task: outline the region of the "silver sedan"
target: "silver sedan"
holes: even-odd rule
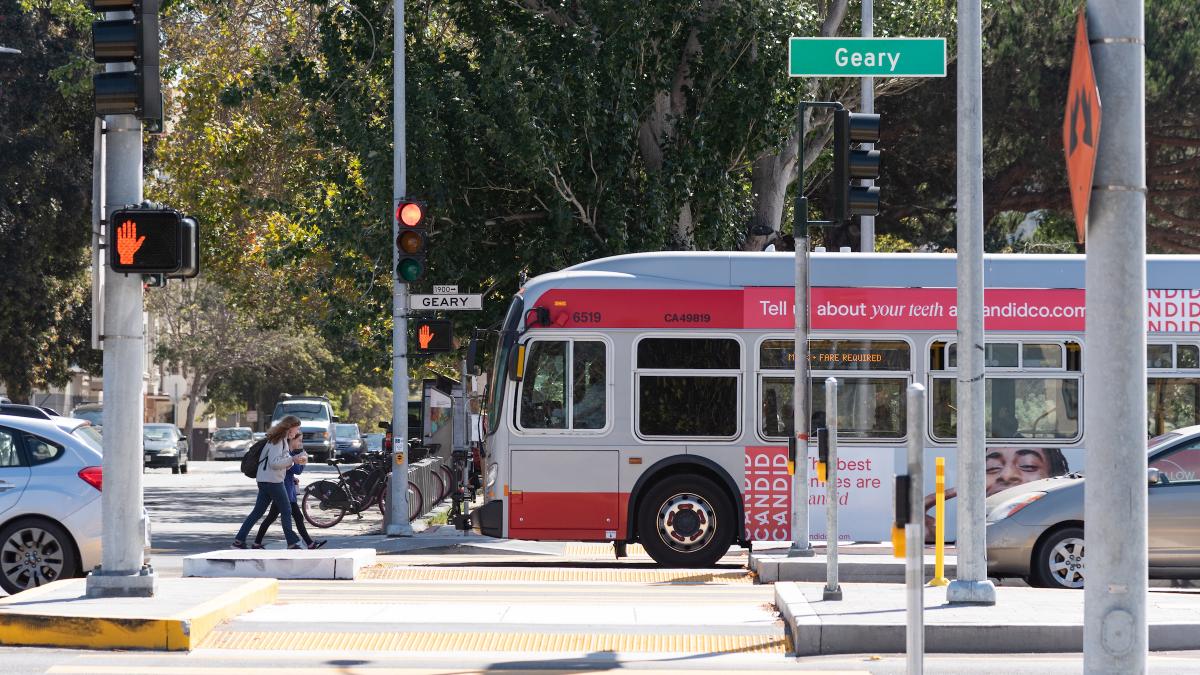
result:
[[[987,499],[987,554],[989,575],[997,577],[1022,577],[1035,586],[1082,589],[1085,579],[1084,508],[1084,477],[1078,473],[1023,484],[993,495]],[[1200,483],[1200,425],[1176,430],[1150,440],[1148,444],[1148,549],[1150,578],[1200,579]]]

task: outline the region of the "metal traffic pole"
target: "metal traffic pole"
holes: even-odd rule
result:
[[[842,591],[839,584],[838,567],[838,496],[837,445],[838,417],[837,400],[838,386],[836,378],[830,377],[825,380],[826,417],[827,423],[823,440],[827,446],[827,455],[825,459],[826,487],[826,508],[827,578],[822,600],[842,600]]]
[[[906,650],[907,674],[918,675],[923,669],[924,638],[923,609],[924,564],[923,557],[924,522],[923,499],[923,464],[925,428],[925,412],[926,390],[922,384],[913,384],[908,387],[908,437],[907,446],[908,496],[908,516],[905,528],[906,565],[905,569],[907,608]]]
[[[788,552],[788,557],[811,557],[815,554],[810,541],[808,496],[809,382],[808,346],[807,336],[809,328],[809,255],[810,241],[808,232],[807,201],[803,193],[805,116],[806,102],[800,102],[798,116],[799,133],[798,177],[793,235],[795,247],[795,278],[794,311],[795,324],[794,355],[795,373],[793,387],[793,433],[788,442],[792,450],[792,543]]]
[[[958,450],[957,488],[957,554],[956,577],[947,588],[947,600],[952,603],[995,605],[995,589],[987,577],[985,529],[985,406],[983,234],[984,225],[983,182],[981,0],[958,0],[957,151],[957,221],[958,235],[957,272],[958,301],[957,334],[957,428]]]
[[[393,360],[392,445],[393,457],[388,499],[389,516],[385,531],[386,536],[412,536],[414,532],[408,518],[408,386],[407,333],[408,287],[400,278],[398,273],[399,251],[393,246]],[[405,197],[406,187],[405,49],[404,0],[394,0],[394,14],[393,112],[394,116],[393,143],[393,199],[389,212],[393,229],[393,242],[399,234],[399,220],[393,211]]]

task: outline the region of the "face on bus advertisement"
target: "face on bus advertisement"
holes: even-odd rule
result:
[[[1083,450],[1078,448],[1067,449],[1028,447],[988,446],[985,457],[985,496],[989,497],[1004,490],[1026,483],[1046,478],[1060,476],[1083,470]],[[925,480],[926,496],[924,501],[927,543],[933,541],[935,522],[934,510],[936,499],[933,465],[934,456],[943,456],[946,461],[946,519],[945,530],[947,541],[953,541],[956,530],[956,511],[953,499],[957,496],[956,481],[956,448],[926,452]]]

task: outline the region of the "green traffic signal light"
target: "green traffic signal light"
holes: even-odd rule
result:
[[[423,267],[419,261],[413,258],[407,258],[400,261],[397,267],[397,275],[402,282],[411,283],[419,279],[423,271]]]

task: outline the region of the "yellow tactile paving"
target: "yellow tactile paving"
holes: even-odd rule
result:
[[[205,649],[238,650],[379,652],[512,652],[535,653],[585,653],[606,652],[629,653],[747,654],[781,655],[791,652],[790,640],[783,636],[757,635],[556,634],[532,633],[460,633],[430,632],[399,633],[349,632],[264,632],[218,631],[210,634],[200,646]]]
[[[580,582],[675,584],[752,583],[752,575],[746,571],[714,572],[700,572],[692,570],[624,569],[503,568],[443,568],[377,565],[361,569],[357,578],[361,580],[429,581]]]
[[[614,546],[610,543],[578,543],[569,543],[565,546],[564,555],[569,557],[573,556],[582,557],[614,557]],[[638,544],[628,544],[626,551],[628,557],[649,557],[642,545]]]

